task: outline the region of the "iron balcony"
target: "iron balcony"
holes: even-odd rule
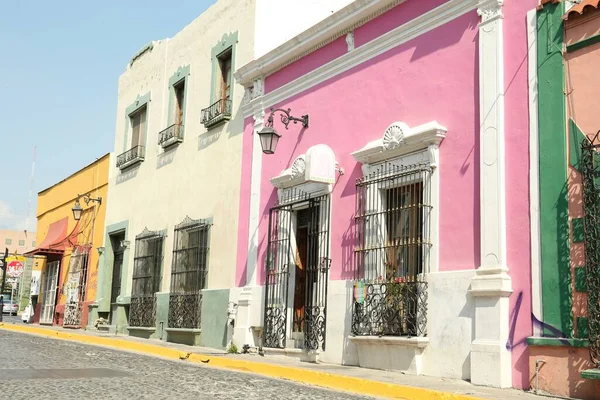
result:
[[[227,99],[221,99],[209,106],[208,108],[202,109],[202,122],[207,129],[216,125],[223,122],[231,119],[232,105],[232,101]]]
[[[183,124],[173,124],[159,133],[159,137],[158,144],[165,148],[181,142],[183,141]]]
[[[137,145],[129,150],[117,156],[116,166],[122,170],[128,167],[143,161],[145,154],[145,146]]]

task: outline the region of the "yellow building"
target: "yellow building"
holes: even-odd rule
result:
[[[37,220],[37,247],[25,255],[35,256],[31,285],[32,305],[35,311],[33,322],[78,328],[87,325],[88,305],[96,300],[99,255],[96,249],[102,246],[108,184],[108,174],[111,154],[107,154],[58,183],[38,193]]]

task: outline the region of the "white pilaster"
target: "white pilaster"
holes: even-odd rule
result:
[[[251,88],[246,88],[245,101],[245,108],[251,107],[253,118],[251,173],[248,238],[245,285],[239,296],[237,305],[235,326],[233,334],[233,342],[255,346],[259,344],[254,329],[259,326],[261,317],[260,312],[261,293],[260,288],[257,284],[258,252],[258,230],[260,218],[260,199],[262,159],[263,155],[259,137],[256,133],[263,128],[265,115],[262,101],[251,103],[253,99],[262,98],[264,91],[264,83],[263,79],[256,79]]]
[[[263,128],[265,114],[262,108],[254,114],[252,157],[251,172],[250,205],[249,211],[248,252],[246,282],[247,287],[256,285],[256,274],[258,263],[258,229],[260,217],[260,190],[262,159],[263,155],[259,137],[256,133]]]
[[[508,297],[512,292],[506,259],[506,233],[504,123],[504,82],[503,21],[502,8],[504,0],[480,0],[478,4],[478,13],[481,17],[479,28],[480,140],[480,245],[481,263],[471,284],[471,293],[475,299],[475,335],[471,349],[471,382],[475,384],[499,387],[512,387],[512,369],[511,354],[507,347],[509,331],[509,304]]]
[[[532,310],[533,316],[542,321],[541,272],[540,221],[539,178],[539,153],[538,103],[537,50],[537,9],[532,9],[527,14],[528,42],[528,70],[529,92],[530,152],[530,170],[529,170],[530,182],[531,246],[532,292],[531,291],[532,303]],[[533,326],[534,336],[542,336],[542,328],[538,325]]]

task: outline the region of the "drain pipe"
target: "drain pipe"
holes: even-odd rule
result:
[[[536,395],[539,393],[539,368],[540,364],[545,364],[546,362],[545,360],[541,359],[536,359],[535,377],[536,383],[535,391]]]

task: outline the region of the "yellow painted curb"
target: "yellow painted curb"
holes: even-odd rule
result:
[[[92,336],[53,330],[32,326],[15,325],[0,323],[0,329],[43,336],[51,338],[66,340],[95,345],[110,347],[173,359],[186,360],[195,363],[202,363],[208,366],[256,374],[269,377],[294,381],[316,386],[359,394],[393,399],[420,400],[478,400],[475,397],[459,394],[393,384],[305,369],[275,365],[271,364],[230,358],[226,356],[214,356],[183,352],[156,345],[140,343],[115,338]]]

